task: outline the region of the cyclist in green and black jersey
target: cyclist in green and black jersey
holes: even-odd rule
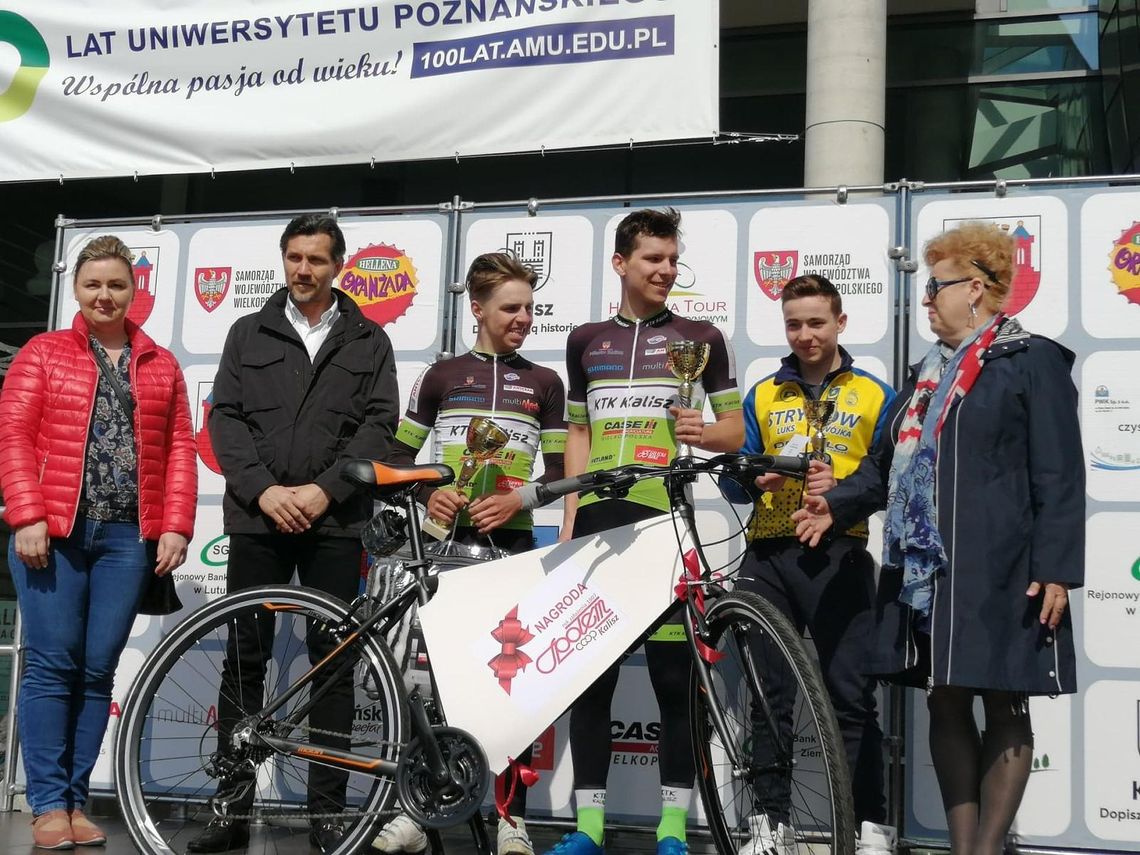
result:
[[[674,316],[666,302],[677,276],[680,214],[673,209],[635,211],[617,226],[612,266],[621,279],[622,299],[618,315],[606,321],[584,325],[571,333],[567,345],[569,431],[566,452],[567,476],[637,461],[668,466],[675,456],[678,442],[713,452],[735,452],[744,441],[744,426],[732,352],[724,335],[710,323]],[[688,678],[690,662],[681,625],[667,623],[644,644],[648,669],[661,714],[659,753],[663,810],[657,833],[657,855],[682,855],[686,852],[685,827],[695,772],[689,747]],[[610,707],[621,664],[614,664],[571,707],[570,732],[578,831],[564,836],[551,852],[559,855],[602,855],[605,791],[610,758]],[[658,478],[636,484],[625,499],[583,499],[580,504],[567,497],[562,539],[593,534],[665,513],[669,506],[664,487]],[[669,341],[694,340],[710,344],[708,366],[696,384],[691,409],[675,406],[679,382],[668,368],[666,354]],[[706,424],[701,411],[707,396],[716,421]]]
[[[514,553],[533,548],[531,510],[538,505],[536,484],[562,478],[566,433],[564,385],[555,371],[532,363],[517,352],[532,328],[535,273],[508,253],[486,253],[473,260],[466,282],[478,331],[475,347],[467,354],[432,365],[419,378],[411,391],[407,412],[399,426],[391,461],[410,464],[429,437],[433,435],[433,460],[458,468],[465,448],[467,427],[473,416],[490,417],[510,434],[509,443],[477,471],[465,495],[452,488],[427,489],[420,495],[430,516],[450,526],[459,515],[455,538],[461,543],[492,545]],[[508,810],[515,825],[500,820],[497,838],[497,855],[534,855],[523,821],[526,787],[518,786]],[[401,815],[387,824],[372,845],[382,852],[423,852],[427,846],[426,834],[408,817]],[[531,481],[535,460],[541,449],[545,473],[536,481]],[[529,750],[518,759],[528,764]]]

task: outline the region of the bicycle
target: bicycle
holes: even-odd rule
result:
[[[409,692],[384,638],[412,608],[429,603],[440,579],[424,549],[414,494],[417,486],[450,484],[454,473],[442,464],[398,466],[362,460],[347,463],[344,475],[404,511],[387,508],[373,519],[368,545],[376,553],[391,553],[406,539],[412,554],[405,566],[414,580],[385,600],[366,594],[349,604],[306,588],[255,588],[221,597],[190,614],[147,658],[125,698],[115,749],[116,789],[130,836],[141,853],[159,855],[182,852],[205,820],[233,812],[256,796],[256,815],[278,827],[273,838],[307,834],[309,822],[323,817],[309,809],[304,779],[310,763],[330,766],[350,773],[345,807],[333,813],[348,826],[333,855],[352,855],[366,849],[382,819],[402,810],[427,829],[450,828],[478,816],[491,775],[482,747],[469,733],[447,725],[443,709],[432,709],[416,686]],[[717,852],[734,855],[750,836],[760,812],[781,811],[815,852],[854,853],[855,829],[848,770],[836,720],[817,668],[797,632],[776,608],[755,594],[728,591],[731,574],[715,574],[698,539],[689,485],[701,473],[745,481],[767,471],[802,477],[807,458],[725,454],[705,460],[682,456],[669,468],[633,464],[569,478],[543,486],[546,498],[587,491],[620,498],[638,479],[665,478],[679,544],[678,519],[695,546],[685,557],[688,575],[678,586],[692,661],[692,744],[698,772],[697,784]],[[227,645],[236,646],[237,627],[261,620],[278,622],[262,707],[236,722],[219,722],[212,706],[218,697]],[[306,726],[306,714],[340,681],[351,679],[356,702],[352,732],[317,732]],[[336,645],[323,660],[296,674],[296,652],[312,633],[327,633]],[[765,686],[790,678],[802,703],[774,709]],[[790,805],[773,805],[768,794],[774,780],[790,781]]]

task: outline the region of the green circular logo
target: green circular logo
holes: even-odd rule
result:
[[[1138,558],[1132,566],[1131,571],[1132,575],[1136,580],[1140,581],[1140,558]]]
[[[222,567],[227,565],[229,548],[228,539],[228,535],[223,534],[207,543],[203,548],[200,554],[200,559],[203,564],[214,567]]]
[[[48,71],[50,60],[47,44],[36,28],[26,19],[16,13],[0,10],[0,42],[13,45],[19,53],[20,65],[6,91],[0,93],[0,123],[21,117],[31,107],[39,84]]]

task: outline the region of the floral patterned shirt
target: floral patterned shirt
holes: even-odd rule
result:
[[[138,522],[138,472],[132,418],[125,412],[111,383],[100,369],[87,441],[84,492],[79,511],[90,519],[129,522]],[[131,350],[128,342],[113,370],[129,398],[133,401],[130,385],[129,369]],[[110,365],[108,353],[95,338],[91,336],[90,343],[96,359]]]

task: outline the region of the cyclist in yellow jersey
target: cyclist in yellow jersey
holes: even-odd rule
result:
[[[680,214],[671,209],[633,211],[617,227],[612,265],[621,279],[622,299],[618,315],[605,322],[584,325],[571,333],[567,344],[568,406],[569,421],[565,463],[567,476],[635,461],[669,466],[680,442],[709,451],[736,451],[743,441],[743,423],[731,349],[722,333],[709,323],[674,316],[666,302],[677,275]],[[663,806],[657,833],[659,855],[681,855],[686,852],[685,827],[695,772],[689,745],[688,685],[689,655],[679,625],[667,625],[644,644],[649,673],[661,713],[659,760]],[[570,742],[574,771],[577,830],[563,837],[549,855],[598,855],[603,852],[605,790],[610,758],[610,706],[619,675],[620,662],[611,667],[575,703],[570,712]],[[632,489],[627,499],[582,500],[568,497],[561,538],[586,536],[667,512],[668,502],[658,478]],[[693,408],[679,409],[675,398],[679,382],[667,367],[667,343],[686,339],[710,343],[710,361],[694,393]],[[701,409],[707,395],[716,420],[706,425]]]
[[[864,855],[886,855],[895,849],[896,830],[886,827],[881,733],[874,699],[874,680],[863,674],[873,618],[874,563],[866,549],[866,519],[813,550],[800,546],[790,515],[800,507],[803,491],[819,494],[853,472],[878,438],[895,393],[886,384],[859,368],[837,341],[847,323],[838,289],[823,276],[807,275],[790,280],[780,294],[787,341],[792,350],[776,372],[755,384],[744,399],[746,438],[742,451],[749,453],[788,454],[791,440],[802,442],[808,431],[803,405],[807,399],[833,400],[836,410],[825,429],[830,462],[813,461],[806,482],[769,475],[759,476],[746,494],[727,479],[721,483],[726,496],[737,501],[755,500],[747,550],[736,587],[758,593],[778,607],[801,632],[808,628],[818,653],[821,671],[838,717],[852,773],[856,819],[863,822],[857,850]],[[792,783],[786,775],[770,771],[756,785],[761,800],[747,819],[751,837],[739,855],[795,855],[796,845],[788,814]],[[795,690],[778,674],[768,674],[769,700],[781,719],[789,724]],[[764,751],[759,739],[755,750]]]

